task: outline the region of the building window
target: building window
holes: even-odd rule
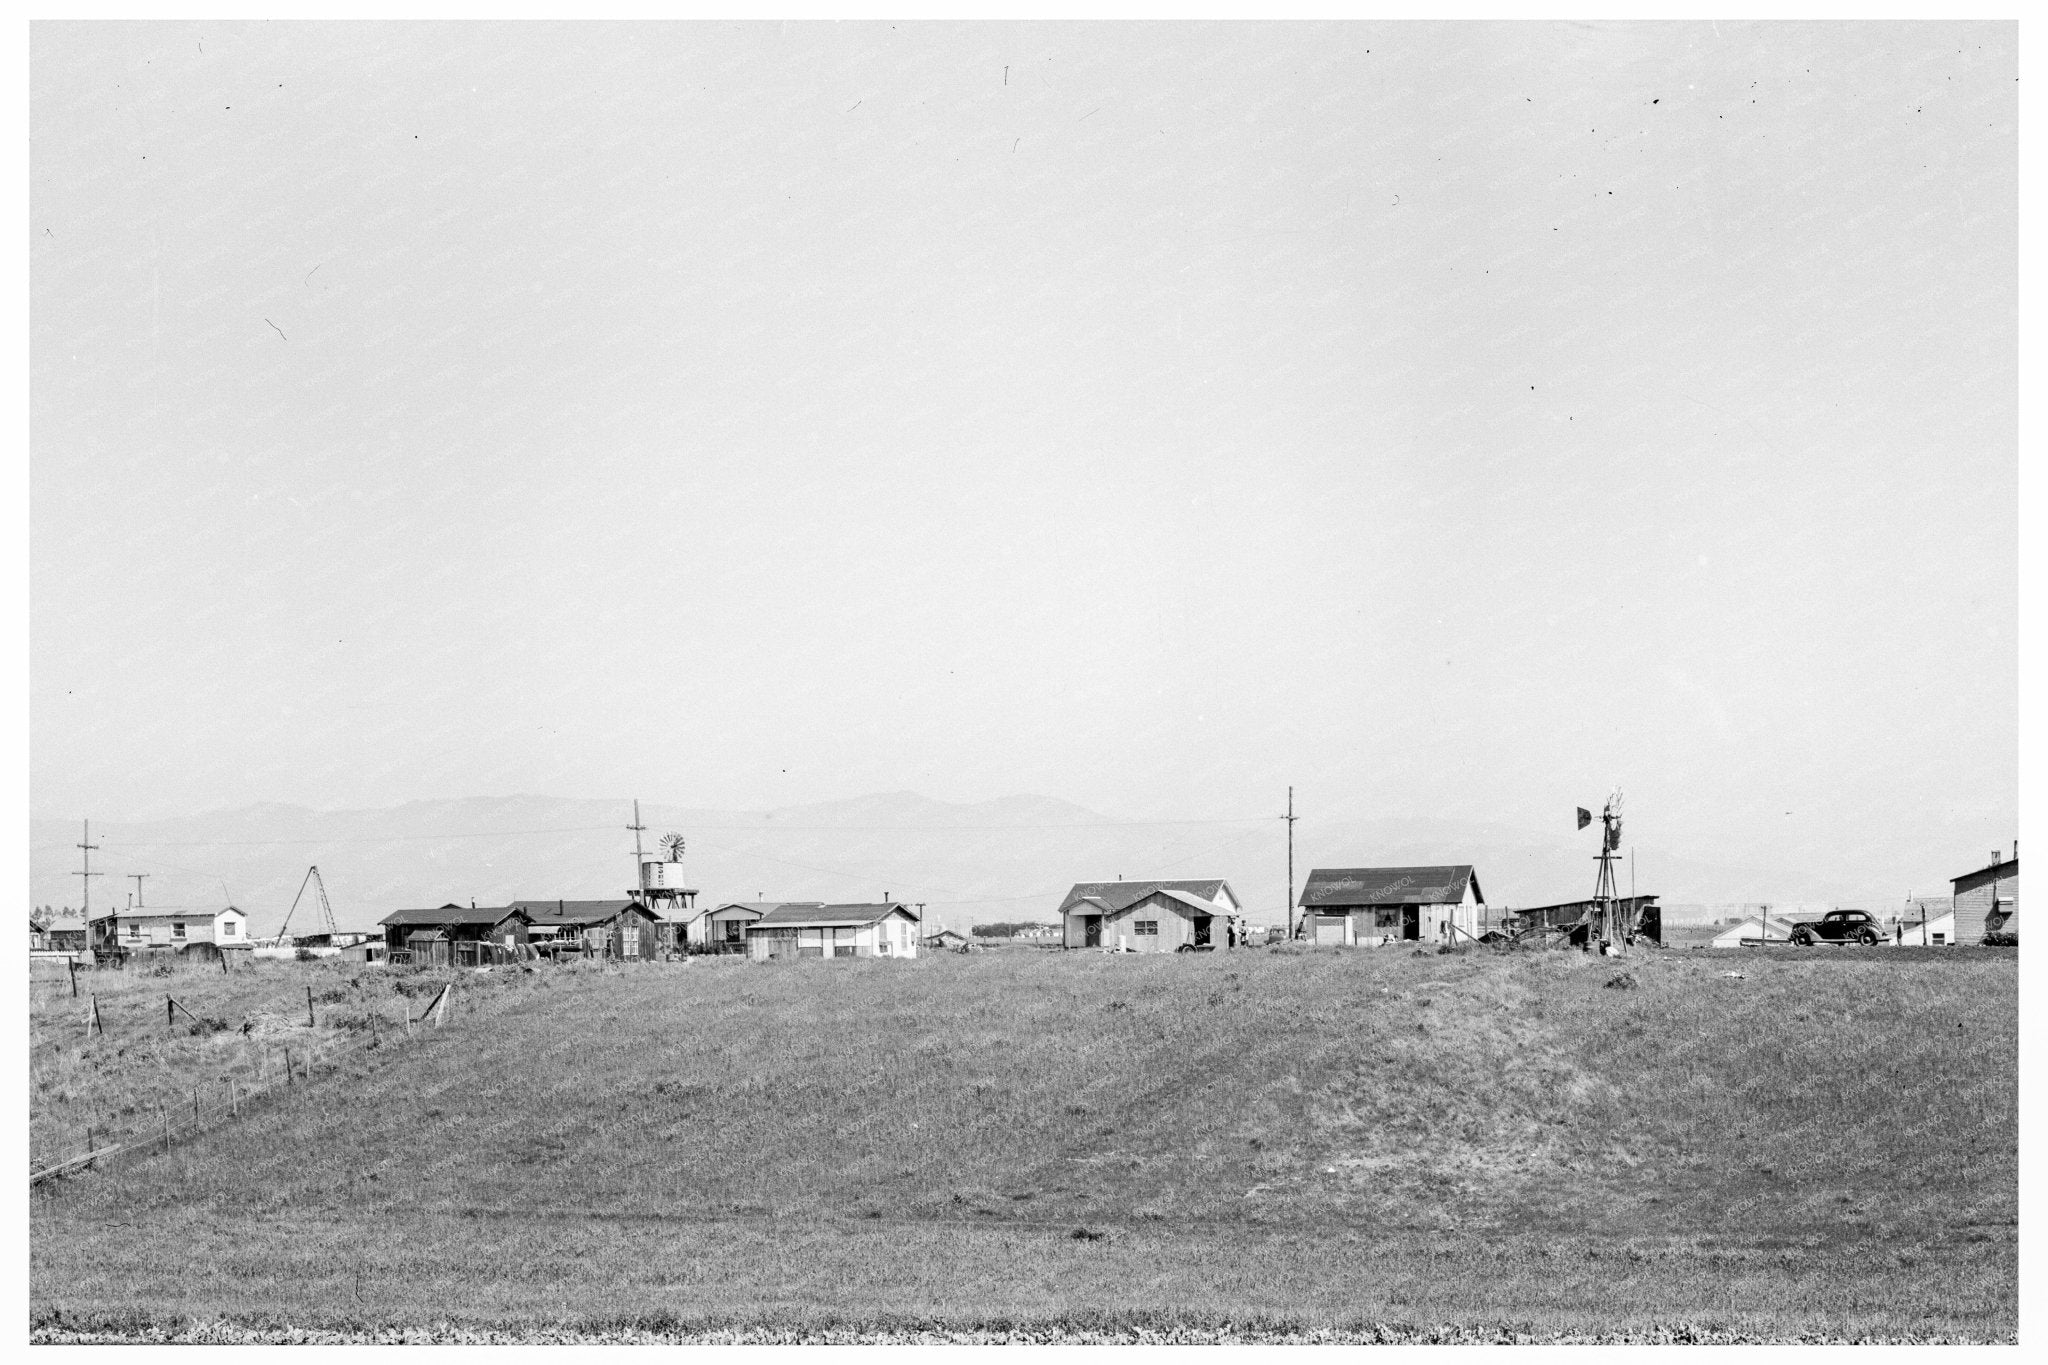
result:
[[[128,927],[129,937],[132,939],[140,939],[142,931],[140,923],[131,923]]]
[[[1156,936],[1158,932],[1158,921],[1153,920],[1149,921],[1135,921],[1134,926],[1134,933],[1141,936]]]
[[[621,928],[622,954],[627,957],[638,957],[640,948],[640,933],[638,924],[629,924]]]
[[[237,924],[233,921],[223,921],[221,932],[223,938],[233,938],[237,936]]]
[[[1946,941],[1946,934],[1938,932],[1932,935],[1932,943],[1935,945],[1945,945]]]
[[[885,939],[878,944],[878,951],[879,955],[891,955],[891,943]]]
[[[183,939],[186,935],[186,924],[181,921],[174,921],[172,927],[172,935],[174,939]]]

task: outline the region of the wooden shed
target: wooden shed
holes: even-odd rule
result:
[[[545,940],[569,946],[587,955],[625,961],[655,961],[660,950],[660,919],[643,901],[631,899],[585,901],[514,901],[512,907],[526,915],[531,923],[530,940],[537,944]]]
[[[449,964],[477,956],[473,949],[465,954],[454,945],[490,942],[506,953],[516,953],[528,940],[530,918],[514,907],[476,907],[450,903],[439,907],[396,910],[380,920],[388,960],[397,963],[411,962],[416,965]]]
[[[1484,899],[1472,864],[1394,867],[1313,869],[1298,901],[1304,913],[1300,936],[1319,944],[1380,945],[1421,942],[1435,944],[1459,939],[1476,940]]]

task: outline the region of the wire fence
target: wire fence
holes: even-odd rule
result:
[[[30,1189],[51,1192],[57,1178],[91,1170],[109,1170],[170,1151],[171,1147],[287,1099],[319,1078],[340,1073],[350,1061],[409,1038],[424,1029],[445,1027],[455,1001],[454,982],[444,984],[420,1015],[414,1018],[409,1002],[402,1002],[406,1020],[389,1043],[382,1034],[373,1034],[362,1042],[319,1054],[303,1048],[296,1057],[289,1045],[282,1046],[282,1074],[272,1079],[249,1082],[229,1080],[193,1088],[190,1105],[160,1105],[156,1120],[85,1128],[79,1147],[30,1155]],[[182,1009],[194,1022],[203,1022],[166,993],[166,1014]]]

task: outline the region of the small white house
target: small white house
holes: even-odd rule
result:
[[[745,926],[749,958],[756,960],[790,957],[877,957],[916,958],[922,929],[915,910],[899,902],[837,905],[793,904],[778,906]]]
[[[92,921],[93,945],[96,949],[137,952],[146,951],[175,951],[196,943],[211,943],[223,948],[243,947],[249,943],[248,916],[236,907],[228,906],[217,912],[188,909],[121,909],[96,918]]]

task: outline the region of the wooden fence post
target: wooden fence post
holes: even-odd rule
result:
[[[85,1130],[85,1151],[89,1157],[94,1150],[93,1139],[93,1130],[89,1124]],[[87,1169],[91,1169],[93,1163],[89,1158],[86,1164]]]
[[[199,1127],[201,1122],[201,1108],[198,1088],[194,1087],[192,1094],[195,1133]]]
[[[163,1150],[167,1153],[170,1142],[170,1123],[167,1110],[160,1102],[160,1117],[162,1124],[162,1138]]]
[[[231,1117],[238,1117],[238,1104],[235,1083],[230,1080],[227,1084],[229,1093]]]
[[[223,974],[228,974],[229,969],[228,966],[227,955],[224,951],[219,953],[220,962],[222,966]]]
[[[171,996],[167,993],[166,998],[166,1012],[167,1028],[174,1027],[174,1002]]]
[[[77,963],[75,958],[67,958],[71,995],[74,999],[78,993],[77,988]]]
[[[285,1080],[288,1089],[292,1083],[292,1075],[290,1054],[288,1046],[283,1048]]]
[[[316,1027],[316,1022],[314,1013],[313,994],[310,985],[307,985],[306,991],[308,1018],[309,1027]]]

